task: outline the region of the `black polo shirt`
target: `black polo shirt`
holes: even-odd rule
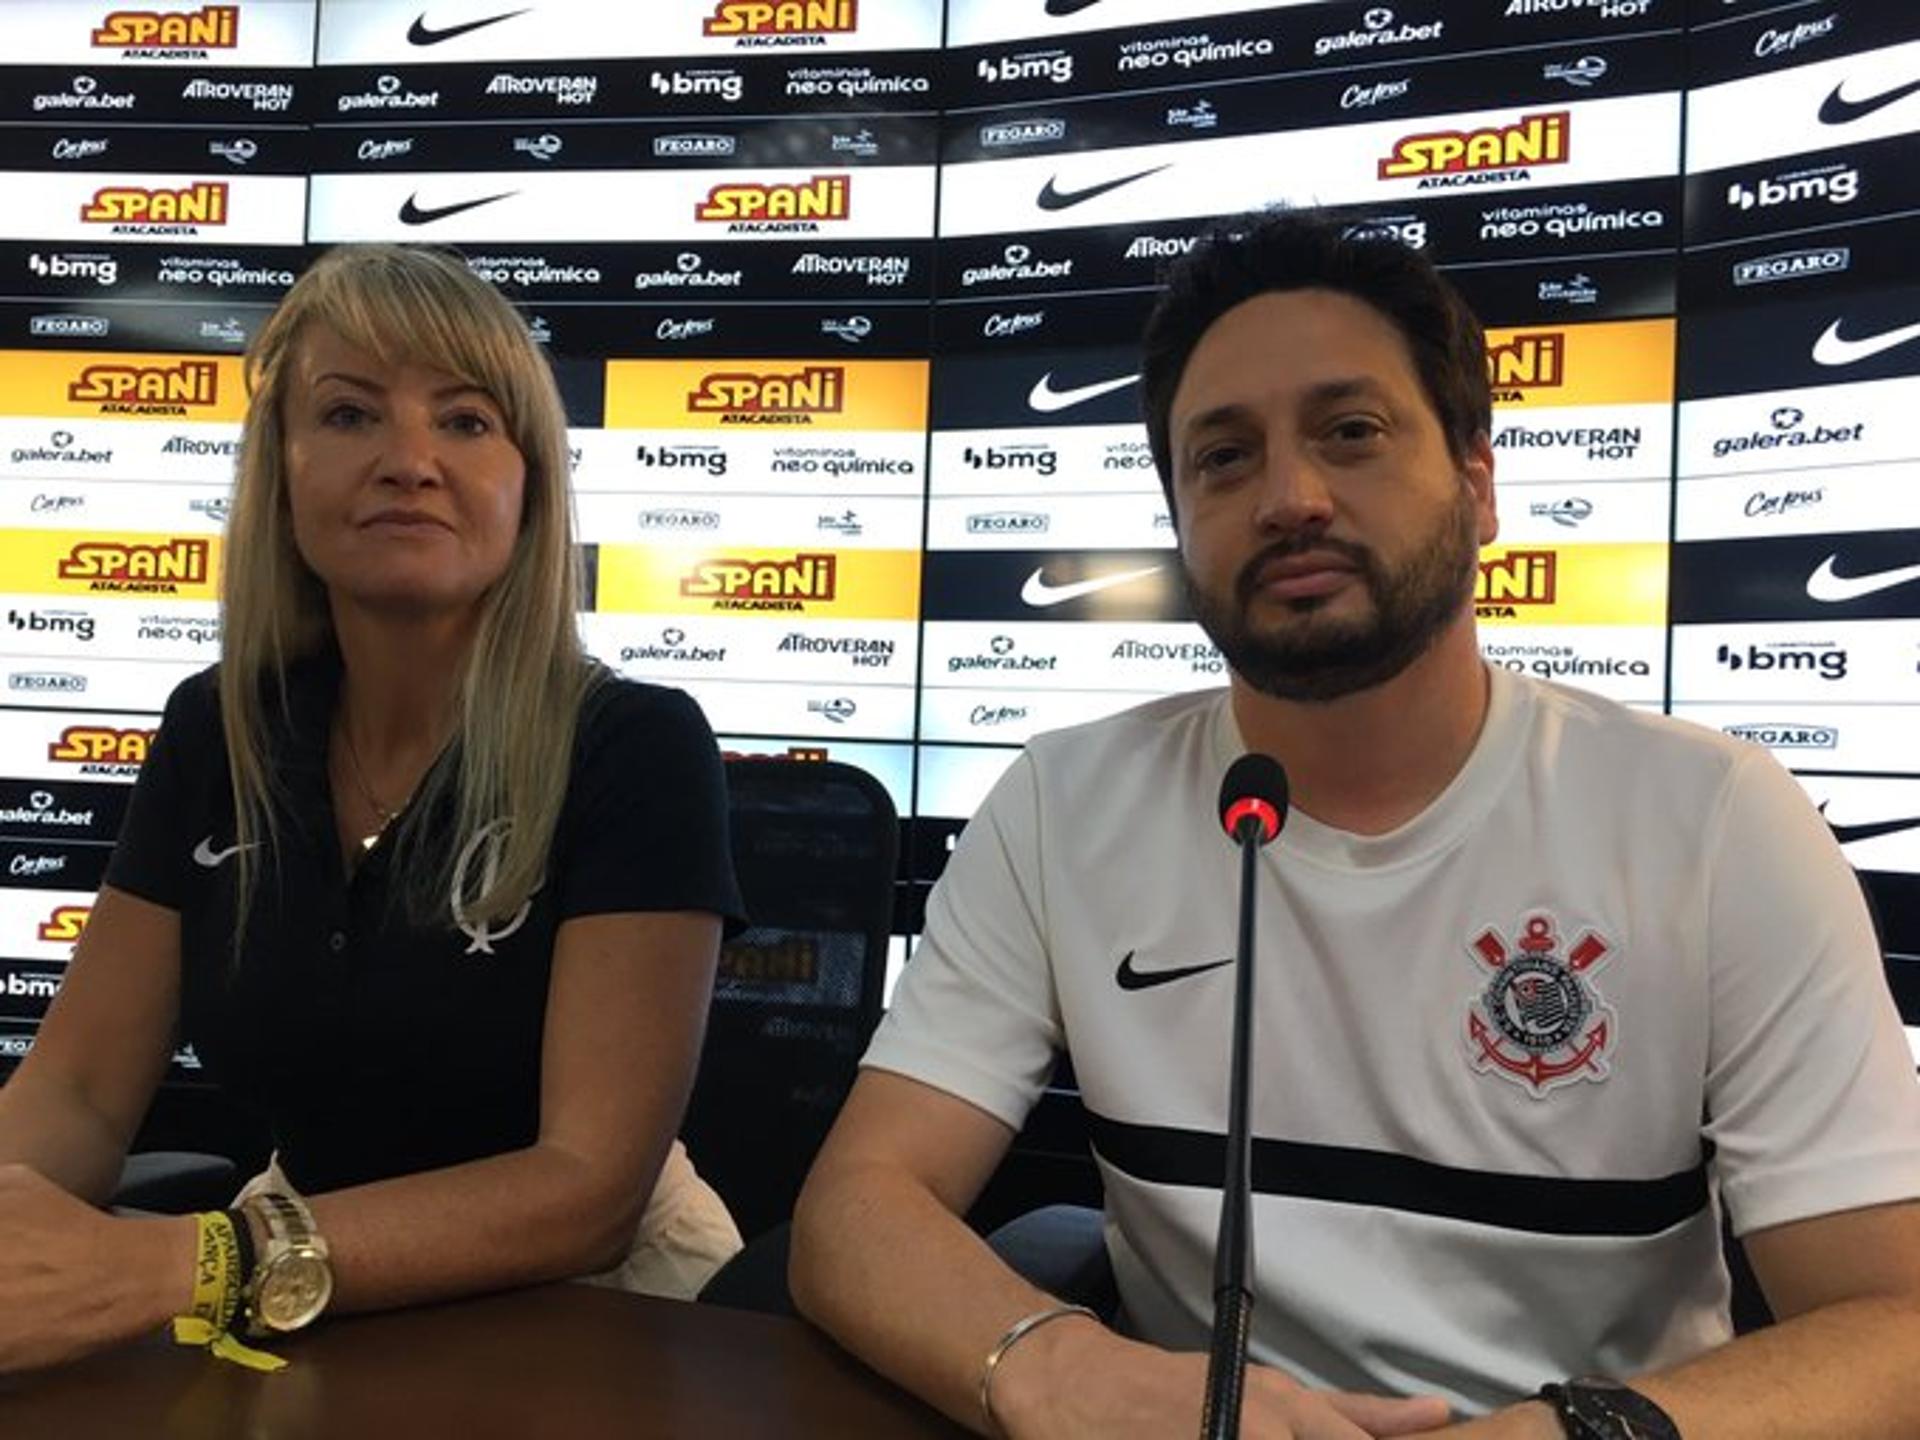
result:
[[[237,871],[233,809],[214,669],[191,678],[174,691],[132,797],[105,882],[181,914],[181,1033],[227,1090],[265,1110],[289,1180],[311,1194],[523,1148],[537,1138],[542,1034],[555,930],[571,916],[624,911],[710,911],[735,922],[743,909],[730,865],[723,766],[707,723],[684,692],[609,678],[583,703],[570,773],[544,882],[521,913],[484,926],[443,900],[428,924],[415,922],[400,899],[390,834],[347,876],[342,863],[327,772],[327,738],[341,671],[337,655],[299,665],[291,676],[292,720],[284,720],[269,686],[274,771],[284,788],[277,851],[258,868],[257,890],[236,956]],[[484,830],[454,867],[471,895],[490,848]],[[427,824],[428,845],[451,845],[450,804]]]

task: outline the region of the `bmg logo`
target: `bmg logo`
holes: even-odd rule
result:
[[[1851,167],[1834,167],[1828,170],[1813,172],[1798,172],[1779,178],[1759,180],[1752,188],[1737,182],[1730,185],[1727,192],[1727,203],[1743,211],[1822,198],[1835,205],[1846,204],[1856,199],[1859,193],[1859,173]]]
[[[1718,647],[1715,659],[1731,671],[1807,673],[1829,682],[1844,679],[1848,672],[1848,651],[1837,646],[1799,645],[1775,641],[1767,645],[1749,644],[1743,652],[1725,644]]]

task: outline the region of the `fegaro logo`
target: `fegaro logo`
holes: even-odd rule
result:
[[[206,59],[211,49],[231,50],[238,45],[239,5],[209,5],[188,13],[129,10],[112,11],[89,36],[93,48],[122,48],[122,58],[145,60]]]
[[[1558,387],[1564,384],[1564,333],[1556,331],[1519,333],[1503,343],[1489,346],[1487,352],[1489,378],[1497,399],[1522,400],[1521,390]]]
[[[198,235],[201,226],[222,226],[227,223],[228,189],[226,182],[195,182],[179,189],[154,189],[126,186],[101,187],[80,210],[80,219],[89,223],[111,225],[114,234],[159,235]]]
[[[287,82],[232,81],[197,78],[188,82],[182,92],[182,100],[221,102],[245,102],[256,112],[284,112],[290,109],[294,96],[294,86]],[[342,111],[353,107],[344,96],[339,105]]]
[[[1421,176],[1420,188],[1509,181],[1525,178],[1528,165],[1567,163],[1570,154],[1569,111],[1530,114],[1511,124],[1472,131],[1427,132],[1397,140],[1389,156],[1377,163],[1377,175],[1381,180]]]
[[[1035,117],[982,125],[979,134],[980,145],[985,148],[1009,147],[1030,144],[1058,142],[1065,138],[1068,124],[1064,119]]]
[[[142,542],[80,541],[58,562],[56,573],[60,579],[89,582],[87,588],[96,592],[129,593],[177,593],[182,585],[201,585],[209,579],[211,542],[201,538],[173,538],[151,543]]]
[[[721,69],[650,71],[649,85],[658,94],[677,97],[695,96],[718,99],[731,103],[740,101],[744,91],[744,79],[739,72]]]
[[[33,316],[30,321],[30,335],[66,338],[101,337],[109,334],[110,322],[104,317],[66,314]]]
[[[638,527],[643,530],[660,530],[682,532],[692,532],[716,530],[720,526],[721,516],[715,511],[678,508],[657,508],[639,512],[637,519]]]
[[[85,725],[70,725],[63,730],[58,739],[48,746],[48,760],[79,766],[81,774],[134,774],[146,760],[156,730]]]
[[[805,182],[767,183],[722,183],[712,186],[706,198],[695,206],[695,220],[711,223],[726,222],[730,233],[792,233],[818,232],[821,221],[846,220],[850,215],[850,175],[816,175]]]
[[[1775,749],[1816,749],[1831,750],[1837,748],[1838,732],[1835,727],[1785,723],[1756,722],[1722,727],[1725,734]]]
[[[1555,602],[1557,589],[1557,552],[1550,550],[1512,550],[1503,556],[1480,562],[1475,594],[1476,615],[1482,618],[1513,618],[1519,606],[1551,605]]]
[[[501,72],[491,78],[485,89],[486,95],[523,96],[538,96],[550,98],[559,106],[589,106],[597,96],[598,77],[590,74],[573,74],[532,76]]]
[[[735,136],[711,133],[698,134],[680,134],[656,136],[651,144],[654,156],[673,158],[709,158],[731,156],[736,152],[737,142]]]
[[[73,77],[68,91],[35,95],[30,105],[35,113],[53,110],[132,110],[136,98],[133,92],[101,92],[94,77],[82,74]]]
[[[787,425],[811,424],[813,415],[839,412],[843,409],[846,373],[844,365],[811,365],[794,372],[716,372],[703,376],[699,385],[687,395],[687,410],[692,413],[720,414],[723,423]]]
[[[739,47],[824,45],[828,34],[854,34],[857,30],[857,0],[718,0],[711,15],[703,21],[702,34],[709,37],[733,37]]]
[[[1864,421],[1842,426],[1817,425],[1811,428],[1803,428],[1805,416],[1803,411],[1793,405],[1774,408],[1769,417],[1770,430],[1756,430],[1744,435],[1718,438],[1712,442],[1711,452],[1715,459],[1751,451],[1850,443],[1860,440],[1864,433]]]
[[[1070,259],[1055,261],[1034,258],[1030,247],[1017,243],[1006,246],[1003,252],[1003,263],[971,267],[963,271],[960,282],[964,288],[983,283],[1027,282],[1041,280],[1064,279],[1071,275],[1074,261]]]
[[[1838,163],[1827,166],[1791,172],[1758,181],[1752,188],[1736,181],[1728,186],[1726,203],[1743,211],[1755,208],[1768,208],[1776,205],[1823,199],[1834,205],[1849,204],[1858,197],[1860,185],[1858,170]]]
[[[830,603],[836,596],[837,558],[833,553],[797,554],[788,560],[758,560],[723,558],[701,561],[680,581],[679,593],[687,598],[710,599],[715,610],[801,612],[810,604]]]
[[[1029,535],[1046,533],[1049,528],[1050,518],[1047,514],[1036,512],[1015,512],[1000,511],[969,514],[965,521],[966,531],[971,534],[1002,535]]]
[[[1444,21],[1437,20],[1423,25],[1406,23],[1395,26],[1395,13],[1387,7],[1373,7],[1363,14],[1364,28],[1320,36],[1314,40],[1313,51],[1316,58],[1323,58],[1331,54],[1356,50],[1365,50],[1438,39],[1442,36]]]
[[[37,694],[52,693],[83,693],[87,688],[87,679],[83,675],[59,672],[11,672],[8,677],[9,689]]]
[[[1802,278],[1813,275],[1841,273],[1850,268],[1850,248],[1842,245],[1777,253],[1736,262],[1731,270],[1734,283],[1741,286]]]
[[[206,408],[216,404],[218,393],[218,365],[210,360],[184,359],[171,363],[101,362],[87,365],[67,387],[68,400],[96,405],[98,413],[139,416],[170,415],[185,417],[191,408]]]
[[[976,75],[981,81],[991,84],[1021,81],[1047,80],[1057,85],[1064,85],[1072,80],[1074,72],[1074,58],[1063,49],[1037,52],[1026,52],[999,58],[982,57],[976,64]]]
[[[715,478],[726,476],[729,456],[719,446],[687,445],[664,445],[655,447],[642,444],[636,448],[635,458],[637,463],[646,468],[673,469],[698,469]],[[717,527],[718,516],[713,520]]]

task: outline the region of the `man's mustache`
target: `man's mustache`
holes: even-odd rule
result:
[[[1242,607],[1249,605],[1260,586],[1260,574],[1270,564],[1310,553],[1334,554],[1350,562],[1369,585],[1378,573],[1376,559],[1370,548],[1364,545],[1309,531],[1277,541],[1256,553],[1242,568],[1236,577],[1235,588],[1236,599]]]

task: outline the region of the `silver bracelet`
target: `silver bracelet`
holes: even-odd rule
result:
[[[991,1393],[992,1380],[998,1367],[1012,1348],[1033,1331],[1054,1320],[1077,1315],[1099,1321],[1099,1316],[1086,1306],[1062,1303],[1025,1315],[1008,1327],[986,1357],[981,1376],[979,1392],[981,1409],[990,1435],[997,1436],[1004,1434],[993,1408]]]

